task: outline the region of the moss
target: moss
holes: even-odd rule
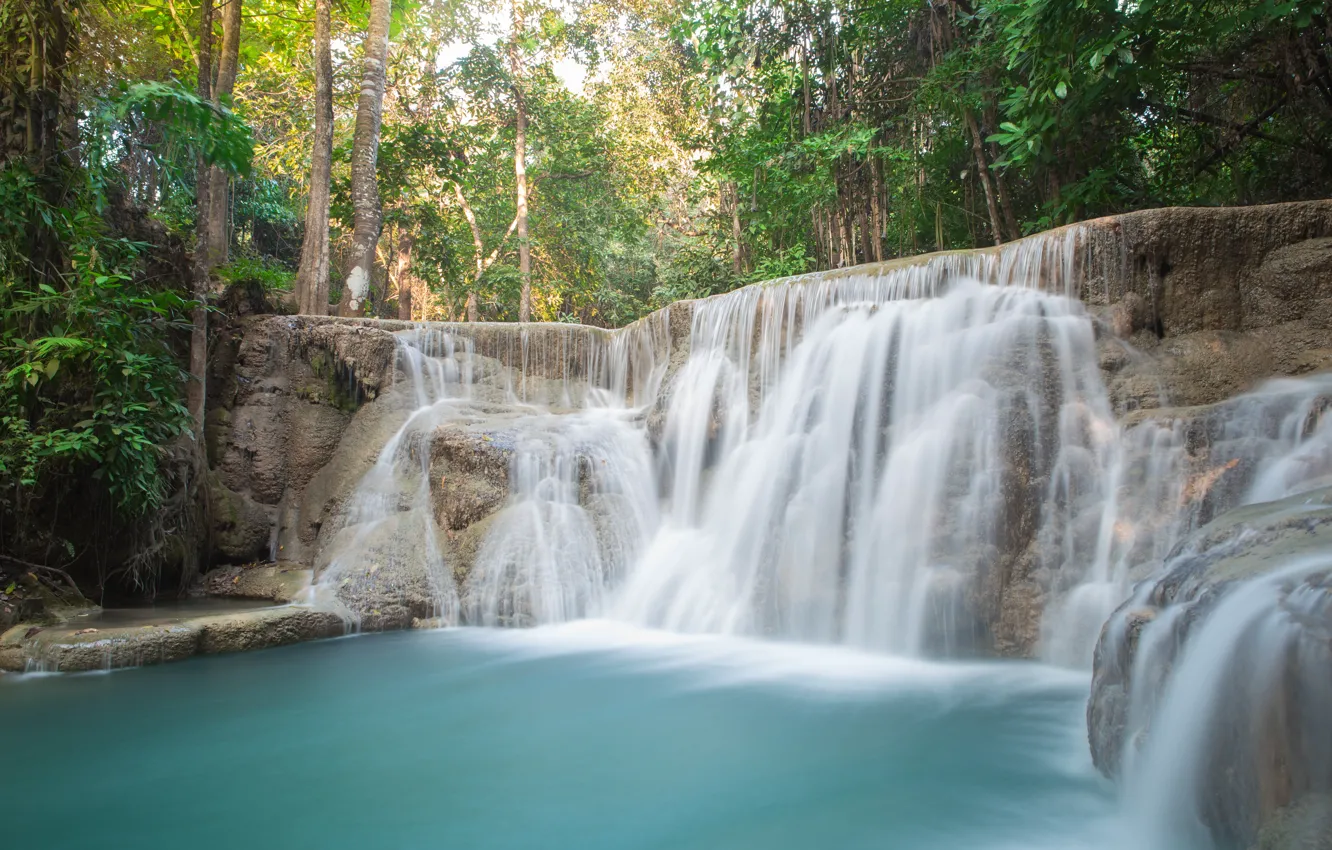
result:
[[[1310,794],[1274,813],[1260,830],[1256,842],[1250,850],[1332,850],[1332,794]]]
[[[315,390],[310,390],[310,400],[322,401],[343,412],[353,413],[366,401],[374,397],[373,393],[368,393],[351,368],[347,366],[325,349],[317,348],[307,353],[307,359],[316,377],[324,379],[324,390],[321,397]]]

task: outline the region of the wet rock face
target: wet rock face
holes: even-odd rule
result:
[[[20,625],[0,635],[0,671],[20,672],[33,669],[54,672],[76,672],[148,665],[182,660],[198,655],[254,650],[344,634],[344,621],[335,613],[300,607],[275,606],[231,613],[211,614],[122,626],[64,626],[42,629]]]
[[[1332,201],[1230,210],[1156,210],[1086,223],[1095,258],[1074,263],[1082,296],[1100,323],[1096,353],[1117,415],[1216,403],[1273,374],[1300,374],[1332,363]],[[290,316],[253,316],[241,319],[209,386],[208,451],[213,473],[214,563],[231,564],[274,558],[323,570],[346,518],[350,496],[410,410],[394,333],[410,326],[402,322]],[[444,329],[466,343],[480,391],[467,410],[411,449],[429,455],[429,501],[438,534],[435,543],[462,589],[492,519],[509,498],[513,408],[501,387],[517,398],[562,411],[583,406],[586,379],[606,369],[605,352],[615,345],[646,345],[663,368],[654,374],[632,372],[617,379],[636,402],[656,399],[645,414],[648,434],[658,452],[676,375],[687,358],[697,303],[684,301],[641,321],[655,332],[633,336],[556,325],[459,324]],[[1033,426],[1052,434],[1052,422],[1033,423],[1030,412],[1015,404],[1004,442],[1000,518],[989,549],[957,553],[959,565],[978,577],[967,597],[958,602],[979,646],[1008,655],[1032,655],[1039,641],[1043,611],[1064,589],[1040,554],[1052,543],[1040,537],[1051,461],[1030,439]],[[420,566],[421,552],[389,536],[373,544],[379,554],[349,576],[343,598],[370,624],[389,629],[431,617],[432,577]],[[1198,522],[1234,503],[1229,482],[1242,479],[1243,469],[1212,469],[1207,416],[1198,412],[1187,427],[1201,434],[1190,460],[1207,484]]]
[[[1115,232],[1123,247],[1118,269],[1093,269],[1082,295],[1103,323],[1109,337],[1128,341],[1139,355],[1103,354],[1112,395],[1120,412],[1159,406],[1211,404],[1251,388],[1259,380],[1278,375],[1300,375],[1332,366],[1332,202],[1322,201],[1230,209],[1173,209],[1151,210],[1089,222],[1085,228]]]
[[[1170,557],[1162,574],[1146,583],[1107,622],[1096,651],[1087,723],[1093,760],[1103,773],[1121,778],[1131,795],[1136,787],[1159,781],[1163,761],[1183,761],[1174,789],[1223,845],[1292,848],[1323,846],[1329,824],[1326,801],[1332,789],[1332,730],[1325,721],[1332,698],[1332,487],[1229,511],[1184,540]],[[1196,736],[1196,747],[1179,742],[1181,718],[1187,737]],[[1154,755],[1154,747],[1173,747],[1170,758]],[[1253,599],[1250,610],[1234,606]]]
[[[270,546],[313,478],[330,462],[356,407],[378,395],[392,379],[395,351],[394,339],[387,330],[356,322],[337,322],[312,318],[263,316],[243,320],[239,335],[223,342],[231,348],[210,380],[210,409],[205,427],[211,474],[209,490],[214,524],[214,558],[223,562],[242,562],[274,555],[300,557],[298,552],[269,553]]]

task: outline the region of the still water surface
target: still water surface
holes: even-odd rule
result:
[[[5,730],[0,798],[8,801],[4,846],[24,850],[107,848],[206,850],[213,848],[507,848],[761,850],[863,848],[1031,849],[1123,848],[1112,790],[1091,768],[1083,732],[1087,677],[1024,663],[929,663],[828,648],[717,638],[689,638],[595,622],[525,631],[460,630],[368,636],[105,674],[0,678],[0,729]]]

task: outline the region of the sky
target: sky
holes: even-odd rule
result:
[[[553,70],[556,75],[572,93],[579,94],[583,92],[588,69],[573,56],[564,56],[553,63]],[[480,31],[487,34],[507,33],[509,29],[509,16],[507,10],[500,8],[487,13],[482,19]],[[440,67],[450,65],[467,55],[473,46],[468,42],[451,42],[441,51],[437,60]],[[571,10],[564,9],[567,18]]]

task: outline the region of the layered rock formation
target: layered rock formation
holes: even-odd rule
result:
[[[1325,720],[1332,695],[1332,490],[1325,488],[1229,511],[1181,542],[1162,574],[1144,583],[1106,625],[1097,653],[1087,721],[1093,758],[1103,772],[1122,779],[1164,831],[1184,841],[1209,832],[1225,846],[1318,847],[1332,829],[1332,815],[1325,803],[1332,786],[1332,731]]]

